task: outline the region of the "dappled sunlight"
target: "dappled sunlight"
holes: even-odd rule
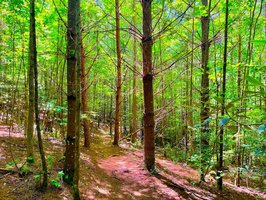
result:
[[[240,193],[247,193],[251,195],[256,198],[262,198],[266,199],[266,194],[265,192],[261,192],[261,191],[250,188],[244,187],[243,186],[237,187],[237,186],[227,182],[223,183],[228,187]]]
[[[178,165],[173,163],[172,161],[164,159],[157,159],[157,165],[160,169],[164,171],[165,170],[170,173],[171,173],[176,176],[183,179],[188,179],[196,181],[199,180],[199,175],[197,171],[190,167],[186,166],[185,166],[181,164]]]
[[[239,198],[245,200],[255,199],[257,197],[266,198],[266,194],[250,188],[242,187],[237,187],[229,183],[225,183],[226,188],[222,195],[218,193],[213,184],[202,183],[199,187],[199,175],[197,171],[181,163],[175,163],[160,156],[156,160],[156,167],[158,173],[152,174],[145,169],[143,162],[143,150],[138,150],[134,151],[112,145],[112,138],[103,130],[95,132],[91,149],[81,148],[80,161],[80,191],[83,199],[88,200],[101,199],[122,200],[133,199],[148,200],[152,199],[157,200],[185,200],[189,199],[198,200],[231,199]],[[31,190],[36,182],[31,178],[27,183],[16,174],[2,171],[0,175],[9,179],[0,179],[0,182],[4,188],[4,191],[9,194],[16,195],[25,196],[25,191],[30,190],[28,194],[29,198],[34,197],[49,200],[48,196],[54,199],[66,199],[71,200],[71,188],[64,184],[58,189],[50,189],[44,194]],[[9,146],[7,142],[11,142],[12,151],[16,152],[15,154],[16,158],[20,157],[24,157],[26,146],[24,145],[25,139],[14,137],[12,132],[10,137],[0,137],[0,161],[1,167],[11,160],[9,150]],[[59,143],[46,140],[45,145],[46,151],[52,161],[53,166],[50,170],[50,178],[54,178],[63,166],[61,160],[63,153]],[[14,185],[20,185],[19,189]],[[38,157],[36,162],[40,162]],[[17,166],[21,166],[21,161]],[[39,169],[39,167],[33,169]]]
[[[12,137],[20,138],[24,138],[25,137],[23,133],[19,131],[14,131],[9,129],[12,129],[8,126],[0,126],[0,137],[9,137],[10,134]]]
[[[143,162],[140,158],[141,152],[135,153],[128,152],[127,154],[122,156],[116,157],[112,157],[105,160],[101,160],[99,166],[103,168],[109,175],[114,177],[125,182],[134,183],[133,186],[126,186],[122,188],[129,192],[130,190],[133,195],[136,187],[146,188],[142,191],[136,190],[136,195],[145,195],[145,193],[151,195],[155,192],[155,196],[159,194],[168,199],[185,199],[185,196],[193,195],[193,193],[197,193],[194,196],[198,194],[199,198],[203,195],[203,196],[207,195],[209,197],[201,199],[214,199],[216,196],[203,190],[197,190],[193,188],[195,187],[190,186],[188,181],[180,179],[178,180],[174,177],[163,172],[158,172],[166,177],[164,181],[156,176],[151,175],[143,166]],[[165,180],[170,181],[170,178],[176,182],[169,184]],[[180,193],[183,192],[183,197]],[[188,190],[185,192],[182,190]]]

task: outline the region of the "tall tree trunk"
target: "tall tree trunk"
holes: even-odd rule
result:
[[[188,150],[188,135],[189,119],[189,60],[187,59],[185,68],[186,72],[186,76],[185,93],[185,105],[186,105],[184,109],[185,109],[185,122],[184,126],[185,136],[185,159],[184,159],[186,162]]]
[[[111,93],[110,100],[110,106],[109,115],[110,124],[109,127],[110,125],[109,133],[111,137],[112,135],[112,133],[113,129],[112,131],[113,127],[112,128],[113,124],[113,116],[112,112],[113,108],[113,96]]]
[[[77,61],[76,68],[76,108],[75,119],[76,117],[75,126],[75,143],[74,164],[74,168],[73,187],[73,192],[74,200],[80,200],[79,185],[80,157],[80,139],[81,119],[81,90],[81,48],[82,44],[81,31],[81,27],[80,6],[80,0],[76,0],[76,27],[77,25],[76,34],[76,43],[75,41],[76,47],[76,57]]]
[[[264,58],[264,61],[263,59],[264,67],[264,74],[262,74],[262,79],[264,79],[264,87],[261,87],[261,92],[262,94],[260,98],[261,98],[261,105],[262,111],[266,112],[266,71],[265,73],[266,69],[266,52],[265,49],[263,54]],[[264,1],[263,4],[263,10],[264,14],[263,12],[264,22],[264,39],[266,39],[266,19],[265,21],[266,17],[266,1]],[[265,177],[265,173],[266,172],[262,173],[260,179],[260,184],[262,188],[264,183]]]
[[[33,58],[34,60],[34,55],[30,53],[29,55],[29,59],[28,78],[28,103],[27,122],[26,132],[27,140],[27,160],[29,163],[33,163],[34,162],[33,151],[33,142],[34,122],[34,94],[35,96],[34,89],[34,68],[36,63],[34,63]],[[31,8],[30,13],[30,20],[32,20],[30,26],[31,30],[33,29],[35,30],[35,26],[34,28],[32,27],[36,25],[35,24],[34,2],[31,1],[30,4]],[[30,42],[30,49],[35,47],[31,47],[35,44],[31,44],[33,42],[31,38],[35,36],[31,35]],[[33,31],[31,31],[31,34],[36,34],[32,32]]]
[[[207,16],[202,16],[201,19],[201,27],[202,31],[201,42],[201,66],[203,73],[202,72],[201,87],[201,109],[200,113],[201,125],[201,180],[205,181],[204,180],[204,172],[206,169],[207,163],[209,156],[209,119],[210,115],[209,110],[210,110],[209,99],[209,69],[208,65],[209,53],[209,48],[210,44],[209,39],[209,32],[210,14],[210,10],[211,0],[208,4],[208,0],[201,0],[202,4],[202,5],[206,7],[208,11]]]
[[[116,93],[116,103],[115,122],[115,131],[113,145],[118,145],[119,138],[120,134],[120,128],[121,106],[121,61],[120,36],[120,14],[119,7],[120,9],[119,0],[115,0],[116,19],[116,44],[117,62],[117,74]]]
[[[239,104],[238,115],[238,119],[237,128],[238,126],[237,135],[236,144],[237,162],[237,171],[236,184],[239,188],[240,184],[240,177],[241,173],[240,169],[241,165],[241,142],[240,138],[241,132],[241,127],[240,120],[241,110],[240,110],[242,106],[242,100],[240,100],[240,106]],[[241,41],[241,36],[239,33],[238,40],[238,73],[237,80],[238,98],[240,99],[241,97],[241,59],[242,52]]]
[[[192,33],[191,48],[192,50],[191,55],[190,72],[190,84],[189,97],[190,95],[189,102],[189,113],[188,119],[189,117],[190,135],[190,149],[189,151],[191,157],[193,155],[194,147],[193,139],[194,137],[194,133],[193,126],[194,128],[193,117],[193,110],[192,106],[193,96],[193,77],[194,59],[194,45],[195,27],[195,19],[193,15],[192,22]],[[195,12],[195,2],[193,5],[193,9]]]
[[[39,150],[41,159],[43,177],[42,188],[46,188],[48,183],[47,168],[45,156],[45,152],[44,152],[42,139],[41,135],[40,124],[39,116],[38,101],[38,81],[37,60],[36,39],[35,18],[35,0],[31,0],[30,3],[30,45],[29,43],[30,48],[30,52],[29,60],[30,68],[34,68],[34,73],[35,89],[34,87],[35,95],[34,103],[35,113],[35,117],[37,133]]]
[[[161,81],[160,79],[161,85],[161,91],[162,89],[161,96],[161,107],[165,109],[168,109],[164,107],[166,107],[165,92],[165,77],[163,76],[161,76]],[[167,115],[164,115],[161,123],[161,137],[162,147],[165,147],[165,128],[167,120],[166,119]],[[159,59],[160,63],[163,63],[162,48],[162,41],[163,40],[159,39],[159,50],[160,54]],[[161,71],[163,68],[163,64],[161,67]],[[166,154],[166,152],[163,153]]]
[[[73,184],[74,171],[75,159],[75,133],[76,111],[76,71],[77,57],[76,53],[77,31],[77,23],[76,19],[77,11],[77,4],[76,0],[68,0],[68,18],[67,41],[67,95],[68,107],[67,122],[68,120],[67,126],[66,149],[65,153],[64,174],[64,181],[69,184]]]
[[[88,118],[89,116],[88,104],[87,99],[87,94],[88,88],[86,88],[86,81],[87,79],[85,69],[85,54],[84,47],[82,43],[82,35],[81,37],[81,79],[82,97],[82,113],[86,115],[84,119],[83,117],[83,124],[82,122],[84,133],[84,146],[86,147],[90,147],[90,123]]]
[[[153,82],[152,59],[152,47],[153,43],[152,34],[152,17],[151,10],[152,0],[142,0],[143,18],[143,31],[142,46],[143,68],[143,82],[144,104],[144,117],[143,115],[144,121],[144,157],[145,165],[149,171],[153,171],[155,167],[155,143],[154,126],[155,122],[154,122],[153,87]]]
[[[121,116],[123,119],[123,131],[120,132],[124,134],[122,135],[126,135],[127,133],[127,105],[128,99],[126,91],[126,89],[124,89],[123,94],[124,92],[123,101],[123,114]]]
[[[223,71],[222,90],[222,107],[221,114],[222,118],[224,118],[225,112],[225,106],[226,96],[225,98],[226,92],[226,77],[227,59],[227,52],[228,34],[228,16],[229,12],[228,7],[228,1],[230,0],[226,0],[226,6],[225,27],[224,42],[224,46],[223,65]],[[220,132],[219,145],[219,159],[217,175],[218,178],[217,181],[218,190],[222,191],[223,181],[222,175],[223,169],[223,152],[224,140],[223,142],[224,134],[224,125],[222,125],[221,128]]]
[[[136,97],[137,90],[136,79],[137,75],[136,73],[137,67],[136,69],[137,51],[137,40],[135,36],[133,39],[133,88],[132,105],[132,137],[131,139],[132,143],[136,142],[137,132],[136,134],[137,128],[137,95]],[[135,34],[136,30],[136,18],[134,13],[132,19],[133,23],[134,27],[133,26],[134,32]],[[133,0],[133,5],[132,7],[134,12],[136,6],[136,2],[137,1]]]

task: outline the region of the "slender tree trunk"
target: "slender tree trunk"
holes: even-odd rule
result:
[[[28,110],[27,115],[28,113],[27,120],[26,134],[27,138],[27,160],[29,163],[33,163],[34,162],[33,151],[33,142],[34,122],[34,90],[34,63],[30,60],[35,59],[31,57],[35,55],[30,54],[29,57],[29,61],[30,63],[28,71]],[[31,5],[30,16],[31,18],[35,16],[34,11],[34,2],[31,1]],[[35,26],[35,23],[30,25],[31,29],[33,29],[32,25],[33,26]],[[30,19],[33,21],[31,22],[32,24],[35,19]],[[32,39],[29,41],[32,42]],[[32,46],[32,44],[29,45]]]
[[[155,143],[154,126],[155,122],[154,122],[153,87],[153,82],[152,59],[152,47],[153,43],[152,34],[152,19],[151,8],[152,0],[142,0],[143,18],[143,31],[142,46],[143,68],[143,82],[144,104],[144,117],[143,115],[144,121],[144,155],[145,165],[149,171],[153,171],[155,167]]]
[[[166,105],[165,94],[165,77],[163,76],[161,76],[161,81],[160,79],[161,85],[161,91],[162,89],[161,96],[161,106],[163,109]],[[162,147],[165,147],[165,128],[167,120],[166,119],[167,115],[164,115],[161,124],[162,129],[161,127],[161,137]],[[160,56],[159,58],[161,64],[163,62],[162,53],[162,41],[160,38],[159,43],[159,47]],[[161,71],[163,68],[163,66],[161,66]],[[166,152],[163,153],[166,155]]]
[[[201,109],[200,113],[201,125],[201,180],[205,181],[204,180],[204,176],[207,165],[207,162],[209,158],[209,119],[210,115],[209,110],[210,110],[209,99],[209,69],[208,65],[209,55],[209,48],[210,44],[209,39],[209,32],[210,14],[210,10],[211,0],[208,4],[208,0],[202,0],[202,5],[206,7],[208,11],[208,12],[207,16],[202,16],[201,19],[202,38],[201,39],[201,66],[203,73],[202,72],[201,89]]]
[[[35,117],[37,133],[39,150],[41,159],[43,177],[42,188],[46,189],[48,182],[47,168],[45,156],[41,134],[40,125],[39,115],[38,102],[38,81],[37,60],[36,39],[35,18],[35,0],[31,0],[30,3],[30,53],[29,60],[30,68],[34,68],[34,73],[35,89],[34,87],[35,95],[34,103],[35,113]]]
[[[194,139],[194,133],[193,126],[194,128],[193,117],[193,110],[192,106],[193,96],[193,77],[194,59],[194,44],[195,26],[195,20],[193,15],[192,24],[192,33],[191,48],[192,50],[191,55],[190,72],[190,84],[189,97],[190,95],[189,102],[189,106],[190,106],[189,110],[189,114],[188,119],[189,117],[190,135],[190,156],[194,155],[193,154],[194,148],[193,137]],[[195,4],[194,2],[193,9],[195,12]]]
[[[117,62],[117,75],[116,94],[116,103],[115,122],[115,131],[113,145],[118,145],[119,138],[120,134],[120,127],[121,109],[121,61],[120,36],[120,14],[119,7],[120,9],[119,0],[115,0],[116,19],[116,44]]]
[[[72,186],[73,183],[75,159],[75,134],[76,112],[76,71],[77,57],[76,53],[77,31],[77,23],[76,19],[77,11],[77,4],[76,0],[68,0],[68,18],[67,41],[67,90],[68,112],[67,119],[68,121],[67,126],[66,149],[65,153],[64,174],[64,181]]]
[[[264,106],[263,106],[265,109],[266,105],[266,78],[264,78],[264,88],[263,86],[262,90],[264,94],[262,97],[263,100],[264,98]],[[263,5],[264,13],[264,19],[266,19],[266,2],[265,0]],[[264,39],[266,39],[266,20],[264,20]],[[264,55],[264,59],[263,63],[265,67],[266,65],[266,52],[264,51],[263,57]]]
[[[82,44],[81,31],[81,27],[80,6],[80,0],[76,0],[76,18],[77,32],[76,36],[77,36],[75,44],[77,62],[76,69],[76,108],[75,119],[76,117],[75,126],[75,138],[74,167],[73,188],[73,192],[74,200],[80,200],[79,184],[80,174],[79,176],[80,166],[80,139],[81,119],[81,68],[81,48]]]
[[[240,116],[241,110],[240,110],[242,106],[242,100],[240,100],[240,103],[238,111],[238,119],[237,128],[238,126],[237,135],[236,145],[237,161],[237,173],[236,184],[239,188],[240,184],[240,179],[241,169],[240,171],[241,163],[241,141],[240,139],[241,131]],[[242,50],[241,43],[241,36],[239,33],[238,42],[238,71],[237,82],[238,94],[238,98],[241,98],[241,59]]]
[[[185,133],[185,159],[184,159],[186,162],[188,151],[188,135],[189,119],[189,61],[187,58],[187,60],[186,63],[187,61],[185,68],[186,66],[186,77],[185,94],[185,106],[186,104],[185,111],[185,125],[184,129]]]
[[[137,128],[137,99],[136,92],[137,94],[136,76],[137,76],[136,72],[137,68],[136,69],[137,51],[137,41],[136,37],[134,37],[133,42],[133,69],[134,67],[133,76],[133,90],[132,107],[132,134],[133,132],[131,140],[133,144],[134,143],[136,142],[137,134],[136,132]],[[134,27],[133,26],[134,32],[135,34],[136,30],[136,18],[134,13],[132,19],[133,23]],[[133,1],[133,12],[135,9],[136,5],[136,1],[134,0]]]
[[[127,98],[126,89],[124,89],[123,94],[124,92],[123,101],[123,114],[121,115],[123,119],[123,131],[120,132],[124,134],[122,135],[126,135],[127,133],[127,114],[126,116],[127,110],[127,100],[128,102]]]
[[[216,65],[217,67],[217,48],[215,43],[214,46],[214,66],[215,82],[215,91],[217,99],[219,96],[219,91],[220,85],[218,77],[218,71]],[[214,150],[216,158],[217,163],[219,162],[218,147],[217,148],[218,144],[217,143],[219,135],[218,136],[219,132],[218,123],[219,110],[217,109],[215,113],[215,136],[216,140],[214,142]],[[216,108],[219,108],[220,103],[217,100],[215,104]]]
[[[86,147],[90,147],[90,123],[88,118],[89,116],[89,112],[87,98],[87,94],[88,88],[86,88],[86,82],[87,78],[85,73],[85,53],[84,48],[82,42],[82,35],[81,37],[81,79],[82,97],[82,111],[86,116],[87,117],[83,118],[83,124],[82,122],[84,133],[84,146]]]
[[[230,0],[226,0],[226,7],[225,26],[224,43],[223,68],[223,73],[222,92],[222,106],[221,115],[223,119],[225,114],[226,89],[226,77],[227,59],[227,52],[228,34],[228,17],[229,13],[228,6],[228,1]],[[219,159],[217,175],[218,178],[217,181],[218,190],[222,191],[223,181],[222,172],[223,174],[223,152],[224,140],[223,142],[224,134],[224,125],[222,125],[221,128],[220,132],[219,145]]]
[[[113,106],[113,96],[111,93],[110,100],[110,109],[109,114],[110,126],[110,130],[109,131],[111,137],[112,135],[112,131],[113,127],[112,129],[113,123],[113,116],[112,112]]]

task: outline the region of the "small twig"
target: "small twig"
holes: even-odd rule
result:
[[[4,178],[9,175],[15,172],[9,172],[7,173],[2,176],[0,176],[0,179]]]
[[[121,179],[118,178],[115,173],[117,170],[112,170],[112,177],[120,181]]]
[[[11,156],[11,158],[14,163],[18,173],[20,173],[20,169],[17,164],[14,158],[13,152],[12,151],[11,142],[9,142],[9,148]],[[11,136],[10,131],[11,127],[9,125],[8,131],[9,129],[9,138],[11,141]]]
[[[132,133],[131,133],[125,137],[121,138],[119,141],[125,140],[126,139],[130,137],[143,129],[143,127],[139,129]]]
[[[17,162],[15,160],[12,150],[11,142],[9,142],[9,148],[11,156],[11,158],[14,164],[18,174],[21,175],[21,170],[23,167],[27,162],[27,161],[24,162],[21,167],[18,167]],[[8,130],[9,128],[9,139],[11,139],[11,136],[10,131],[11,127],[9,126]]]

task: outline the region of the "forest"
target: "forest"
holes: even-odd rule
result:
[[[266,0],[0,0],[0,186],[0,200],[40,199],[85,200],[94,199],[187,200],[241,199],[245,200],[266,199]]]

